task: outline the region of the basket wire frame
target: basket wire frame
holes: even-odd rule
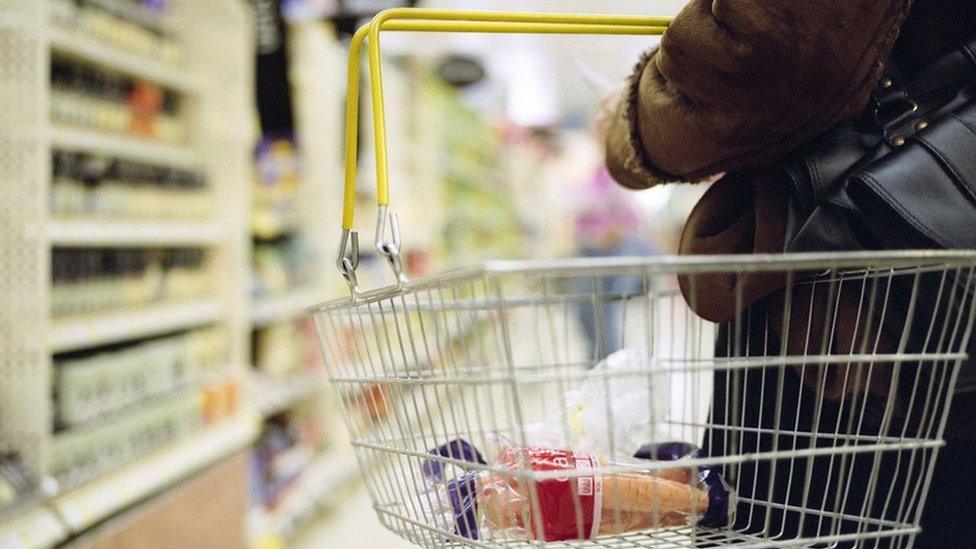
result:
[[[808,256],[624,260],[573,260],[545,263],[496,263],[481,269],[443,275],[312,308],[330,378],[342,401],[344,416],[376,511],[385,526],[420,546],[529,546],[543,542],[492,537],[482,529],[482,540],[466,539],[432,509],[437,505],[421,472],[424,460],[436,460],[455,475],[463,469],[479,469],[526,479],[546,480],[546,473],[504,470],[431,455],[430,450],[460,437],[484,450],[498,434],[517,444],[532,443],[525,426],[547,421],[568,437],[570,412],[562,400],[611,349],[638,349],[649,358],[641,368],[600,376],[608,385],[613,376],[634,383],[667,383],[671,396],[666,419],[647,431],[647,442],[687,441],[704,447],[704,454],[686,464],[718,466],[737,494],[736,518],[724,528],[705,528],[693,524],[563,543],[566,547],[911,547],[918,529],[958,370],[965,359],[973,324],[976,255],[921,253]],[[721,279],[739,282],[762,276],[779,277],[786,289],[749,307],[740,284],[733,285],[737,317],[717,326],[692,313],[677,285],[682,278],[689,303],[696,304],[705,286]],[[578,318],[586,310],[604,327],[611,316],[619,327],[615,335],[597,329],[595,346],[584,345]],[[609,407],[605,419],[613,453],[633,452],[617,446]],[[641,471],[667,469],[668,462],[646,462]],[[604,473],[635,471],[619,464],[602,469]],[[613,291],[623,279],[628,292]]]

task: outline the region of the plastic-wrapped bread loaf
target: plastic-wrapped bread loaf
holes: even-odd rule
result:
[[[596,536],[641,530],[653,527],[694,524],[710,504],[708,492],[690,483],[693,478],[688,468],[667,470],[658,475],[647,473],[601,474],[599,461],[589,456],[568,451],[543,448],[517,448],[502,456],[500,462],[513,469],[513,474],[489,474],[478,479],[478,504],[483,522],[491,533],[515,537],[556,541],[591,538]],[[533,472],[566,471],[567,475],[529,481],[514,473],[529,467]]]
[[[445,483],[442,467],[433,460],[424,464],[425,478],[439,480],[437,491],[424,496],[433,505],[432,515],[446,526],[452,522],[455,534],[472,539],[517,539],[551,541],[584,540],[606,535],[634,532],[656,527],[697,525],[722,526],[729,520],[732,494],[721,475],[709,468],[677,467],[651,472],[638,458],[626,463],[615,462],[612,472],[596,458],[584,453],[544,447],[523,447],[509,446],[498,455],[490,470],[474,470]],[[457,440],[430,452],[435,455],[463,457],[465,461],[487,465],[477,450],[465,441]],[[646,459],[668,461],[693,456],[693,446],[680,444],[655,445]],[[629,470],[621,474],[620,466]]]

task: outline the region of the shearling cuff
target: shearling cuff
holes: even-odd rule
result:
[[[636,65],[628,81],[628,90],[622,110],[622,115],[628,130],[628,141],[626,145],[626,154],[622,155],[623,166],[626,171],[636,175],[646,181],[646,188],[660,183],[677,181],[682,179],[657,168],[650,159],[648,155],[640,133],[639,122],[639,107],[641,78],[659,50],[656,48],[643,54]]]

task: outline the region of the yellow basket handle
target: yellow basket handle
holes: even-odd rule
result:
[[[341,240],[337,261],[338,268],[349,284],[354,298],[360,293],[355,273],[359,258],[358,235],[353,230],[355,207],[355,192],[358,167],[358,144],[360,64],[363,43],[368,37],[371,93],[375,150],[378,215],[375,244],[378,251],[388,259],[400,285],[406,282],[399,256],[400,237],[395,215],[389,214],[391,240],[385,240],[389,197],[386,127],[381,64],[380,31],[476,33],[625,35],[662,35],[671,23],[672,17],[624,16],[620,15],[467,11],[397,8],[380,12],[367,24],[358,29],[351,42],[348,62],[345,140],[345,175]]]

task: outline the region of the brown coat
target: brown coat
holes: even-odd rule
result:
[[[843,119],[861,111],[881,70],[893,53],[907,66],[925,61],[946,47],[962,41],[976,28],[976,7],[968,0],[692,0],[666,33],[659,48],[642,58],[631,80],[631,94],[612,127],[606,157],[611,172],[620,183],[633,188],[645,188],[662,181],[696,180],[721,172],[757,167],[773,162]]]
[[[882,69],[893,55],[903,67],[917,65],[976,34],[976,6],[968,0],[692,0],[665,34],[660,47],[642,58],[632,77],[629,97],[613,122],[608,140],[607,165],[621,185],[644,189],[664,181],[693,181],[716,173],[758,168],[776,161],[840,121],[862,111]],[[732,175],[717,183],[695,208],[686,225],[679,250],[684,254],[773,253],[782,252],[789,189],[763,180],[756,172]],[[782,287],[775,278],[710,280],[693,305],[700,315],[714,321],[729,320],[736,312],[731,299],[740,284],[745,306]]]
[[[666,181],[694,181],[721,172],[740,172],[769,165],[839,122],[862,111],[884,66],[894,57],[901,66],[913,67],[976,34],[976,6],[969,0],[692,0],[663,37],[661,47],[642,58],[630,80],[630,93],[613,122],[608,141],[607,164],[619,183],[638,190]],[[693,211],[685,227],[680,250],[682,254],[780,253],[783,249],[789,188],[754,175],[733,174],[715,184]],[[683,289],[696,313],[712,321],[729,321],[744,306],[769,295],[780,304],[784,277],[710,275],[695,282],[695,296],[690,296],[688,280],[683,280]],[[795,320],[783,340],[791,353],[820,348],[820,342],[798,337],[809,331]],[[794,295],[792,317],[818,324],[817,309],[809,316],[808,301]],[[834,340],[832,352],[849,353],[855,344],[853,329]],[[827,379],[826,395],[837,397],[843,386]],[[888,382],[883,377],[873,381],[879,392]],[[842,317],[856,326],[856,312]],[[882,348],[893,335],[881,333]],[[837,296],[841,309],[848,296]],[[769,310],[782,311],[775,303]]]

